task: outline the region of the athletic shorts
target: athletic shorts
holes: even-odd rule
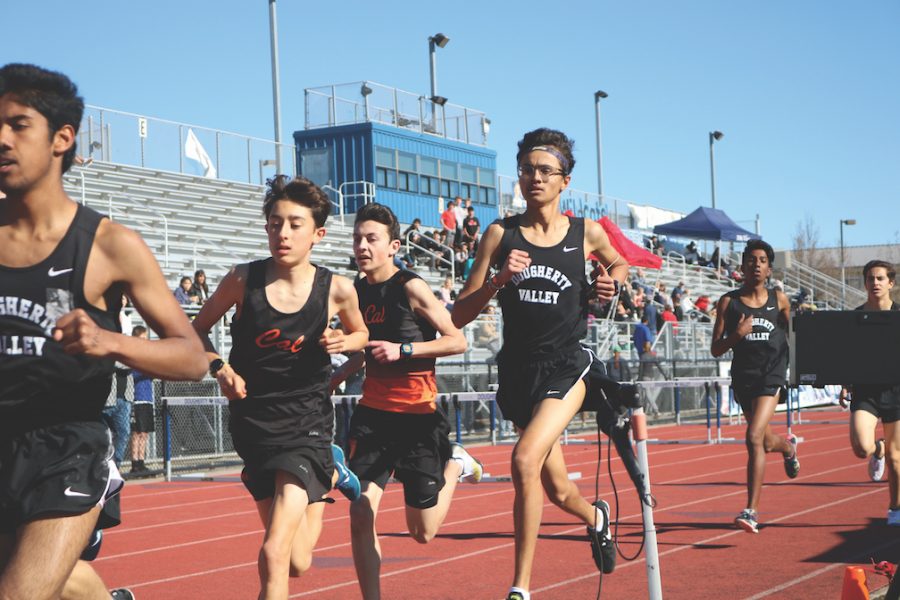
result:
[[[776,383],[775,384],[763,382],[742,382],[733,380],[732,385],[732,389],[736,401],[741,407],[744,414],[749,414],[752,410],[754,398],[765,396],[773,396],[777,395],[778,399],[777,403],[780,404],[786,403],[787,397],[787,392],[783,385]]]
[[[853,395],[850,406],[851,411],[855,411],[862,410],[870,413],[879,418],[885,423],[891,423],[900,421],[900,386],[895,386],[876,395],[859,395],[861,396]]]
[[[154,403],[136,403],[133,404],[132,415],[132,432],[141,433],[149,433],[155,431],[154,409]]]
[[[331,485],[334,468],[332,451],[330,446],[323,448],[311,446],[302,446],[291,448],[275,448],[249,444],[234,440],[235,448],[245,463],[241,476],[242,482],[255,500],[259,501],[274,497],[276,471],[280,470],[295,476],[307,493],[309,503],[325,501]]]
[[[559,355],[541,360],[527,360],[502,350],[498,357],[498,387],[496,398],[504,418],[511,421],[520,429],[524,429],[530,421],[537,405],[544,400],[550,398],[562,399],[582,379],[587,386],[587,378],[594,355],[587,349],[578,347]]]
[[[426,509],[436,505],[439,492],[445,484],[443,473],[447,462],[451,457],[452,449],[449,439],[450,428],[447,417],[439,407],[433,414],[412,414],[383,411],[360,405],[353,412],[350,429],[350,467],[362,481],[371,481],[384,490],[392,473],[403,484],[405,505],[419,509]]]
[[[109,430],[103,422],[79,422],[54,425],[0,438],[0,533],[13,533],[20,525],[42,517],[79,515],[89,511],[96,506],[102,506],[120,491],[124,482],[112,459],[114,451]],[[103,526],[110,527],[118,524],[117,514],[105,519]]]

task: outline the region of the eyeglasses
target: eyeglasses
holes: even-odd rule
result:
[[[565,172],[561,170],[554,170],[551,166],[543,165],[536,166],[528,164],[522,164],[517,167],[517,172],[519,177],[534,178],[537,176],[541,181],[548,181],[552,176],[556,175],[565,176]]]

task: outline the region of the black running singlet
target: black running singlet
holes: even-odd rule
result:
[[[569,228],[563,240],[553,247],[539,247],[526,240],[519,229],[520,215],[515,215],[499,221],[504,229],[495,268],[501,268],[512,248],[527,251],[532,263],[526,270],[518,274],[500,291],[498,296],[503,316],[504,352],[533,358],[550,357],[566,350],[580,347],[580,341],[587,334],[587,299],[590,288],[585,272],[584,241],[584,219],[569,217]]]
[[[82,420],[98,420],[110,390],[114,360],[64,354],[62,345],[52,339],[52,331],[57,319],[76,308],[81,308],[103,329],[120,332],[118,317],[122,298],[107,296],[109,308],[104,311],[88,303],[84,295],[84,280],[88,259],[98,225],[104,216],[79,204],[75,216],[64,237],[46,259],[30,267],[14,268],[0,265],[0,431],[24,431],[59,423]]]
[[[726,294],[730,299],[725,316],[725,336],[736,330],[739,321],[743,315],[749,315],[753,320],[753,330],[733,347],[732,376],[736,383],[759,383],[769,386],[782,386],[786,384],[786,374],[788,363],[788,343],[785,324],[780,321],[780,314],[776,291],[769,289],[766,302],[762,307],[756,308],[749,307],[742,302],[740,297],[741,289],[736,289]]]
[[[429,321],[416,315],[410,306],[408,297],[405,290],[406,283],[413,279],[421,279],[418,275],[410,271],[400,270],[385,282],[370,285],[364,276],[355,282],[360,308],[366,325],[369,330],[369,340],[383,340],[397,343],[433,341],[436,337],[436,331]],[[426,372],[435,370],[435,358],[412,358],[385,364],[380,363],[373,358],[369,349],[366,349],[366,375],[380,377],[396,377],[412,372]]]
[[[333,408],[329,391],[331,368],[330,356],[318,342],[329,322],[328,305],[332,274],[327,268],[317,267],[309,298],[300,310],[291,314],[279,312],[269,304],[265,290],[267,264],[271,258],[250,263],[240,316],[232,322],[231,331],[233,344],[229,359],[233,368],[246,381],[248,397],[230,403],[230,425],[233,434],[265,446],[280,446],[301,440],[303,444],[317,446],[330,445],[333,431]]]

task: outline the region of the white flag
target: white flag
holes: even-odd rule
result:
[[[208,154],[190,127],[187,133],[187,137],[185,143],[185,155],[189,158],[198,162],[204,169],[204,177],[216,178],[217,174],[216,170]]]

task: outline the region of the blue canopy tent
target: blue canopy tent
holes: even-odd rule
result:
[[[760,236],[739,226],[721,210],[705,207],[701,207],[679,220],[655,226],[653,233],[704,240],[747,242],[752,239],[760,239]]]

